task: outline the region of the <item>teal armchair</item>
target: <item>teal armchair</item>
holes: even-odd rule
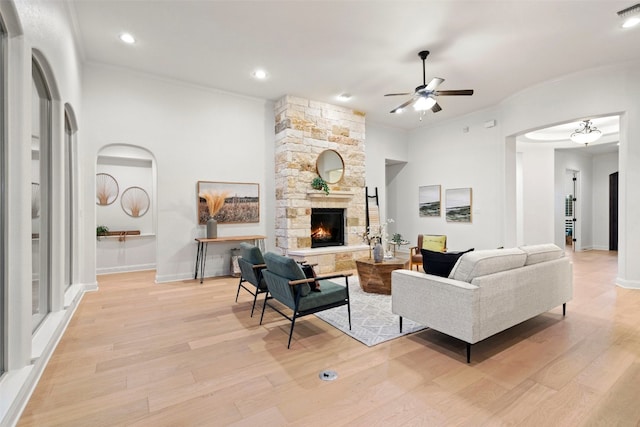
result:
[[[258,247],[245,242],[240,243],[241,257],[237,260],[241,271],[241,276],[239,282],[235,301],[237,302],[240,290],[242,288],[249,292],[254,297],[251,312],[251,318],[253,315],[257,298],[260,293],[267,293],[267,286],[262,274],[262,272],[266,267],[262,253]]]
[[[264,258],[267,267],[263,273],[268,289],[264,304],[260,322],[262,324],[266,305],[276,311],[281,315],[291,321],[291,325],[287,349],[290,348],[291,341],[296,319],[304,316],[328,309],[345,305],[347,306],[349,322],[349,329],[351,329],[350,306],[348,284],[348,278],[352,274],[336,274],[307,278],[298,263],[293,259],[273,253],[265,253]],[[290,315],[282,311],[276,306],[268,302],[275,299],[292,311]],[[317,281],[320,285],[320,292],[311,291],[309,282]],[[335,283],[328,279],[344,279],[344,285]]]

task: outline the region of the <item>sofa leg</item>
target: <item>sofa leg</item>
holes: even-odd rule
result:
[[[470,363],[471,345],[470,343],[466,343],[466,349],[467,359],[467,363]]]
[[[563,303],[563,317],[566,316],[566,303]]]
[[[399,332],[402,333],[403,320],[402,316],[399,316]]]

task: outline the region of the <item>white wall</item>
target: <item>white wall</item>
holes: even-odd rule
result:
[[[243,224],[218,224],[219,237],[241,235],[268,234],[273,232],[273,223],[266,224],[270,214],[264,211],[275,194],[265,191],[271,184],[273,177],[267,175],[267,164],[273,163],[273,108],[271,103],[257,99],[225,93],[120,69],[97,65],[88,65],[85,71],[84,88],[85,140],[90,146],[84,154],[83,162],[88,165],[96,165],[96,155],[102,147],[111,144],[129,144],[141,147],[151,152],[157,162],[157,202],[158,206],[156,264],[158,282],[193,278],[196,249],[194,238],[205,236],[204,226],[197,225],[196,200],[197,180],[260,183],[261,211],[259,223]],[[228,274],[230,270],[230,250],[237,244],[210,244],[208,251],[206,276]],[[85,193],[87,211],[95,213],[94,188],[87,186]],[[82,180],[92,183],[96,170],[86,170]],[[95,272],[95,261],[90,267]],[[95,255],[95,242],[92,251]],[[95,230],[95,223],[90,227]]]
[[[593,223],[593,248],[601,250],[609,250],[609,175],[618,171],[618,152],[593,156],[593,184],[592,201]]]
[[[522,217],[523,227],[522,244],[527,245],[554,242],[558,243],[554,238],[554,231],[557,225],[554,223],[555,201],[554,162],[554,149],[550,145],[530,143],[517,143],[517,151],[522,157]]]
[[[403,232],[403,224],[398,221],[397,209],[401,204],[398,198],[402,192],[397,191],[396,169],[401,169],[402,165],[391,167],[386,167],[385,163],[387,159],[396,162],[408,162],[407,149],[407,134],[405,130],[393,128],[373,123],[367,123],[366,128],[365,148],[366,164],[366,185],[372,195],[376,187],[378,188],[379,202],[381,219],[393,219],[395,222],[388,225],[388,233]]]
[[[450,250],[483,249],[500,247],[505,244],[502,228],[503,210],[504,142],[501,137],[499,113],[494,109],[487,109],[457,119],[412,131],[409,136],[408,164],[397,177],[403,183],[398,186],[402,205],[396,220],[402,223],[408,239],[413,243],[419,234],[444,234],[448,236],[447,245]],[[472,187],[472,223],[455,223],[447,222],[444,215],[446,189]],[[441,185],[442,197],[442,215],[438,217],[418,217],[418,186]],[[497,119],[497,127],[485,128],[483,123]]]

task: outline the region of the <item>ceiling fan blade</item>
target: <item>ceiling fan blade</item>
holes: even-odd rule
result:
[[[442,95],[442,96],[463,95],[473,95],[474,91],[472,90],[445,90],[441,91],[435,91],[434,94],[436,96]]]
[[[442,110],[442,109],[438,103],[436,102],[432,108],[431,109],[433,113],[436,113]]]
[[[409,93],[393,93],[383,95],[385,96],[398,96],[402,95],[404,96],[414,94],[411,92],[407,92]]]
[[[399,110],[403,109],[408,106],[415,102],[417,98],[415,97],[411,98],[411,99],[397,107],[390,111],[390,113],[395,113]]]
[[[432,79],[426,87],[426,90],[430,91],[434,91],[444,80],[444,79],[436,77]]]

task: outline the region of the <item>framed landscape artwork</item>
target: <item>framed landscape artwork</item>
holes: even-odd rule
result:
[[[449,222],[462,222],[471,223],[472,192],[472,188],[459,188],[457,189],[446,189],[446,220]]]
[[[205,225],[209,217],[209,206],[213,206],[216,211],[213,217],[219,224],[230,223],[252,223],[259,222],[259,183],[253,183],[216,182],[206,181],[198,181],[197,186],[197,204],[198,224]]]
[[[441,216],[441,185],[432,185],[430,186],[419,186],[419,217],[437,217]]]

